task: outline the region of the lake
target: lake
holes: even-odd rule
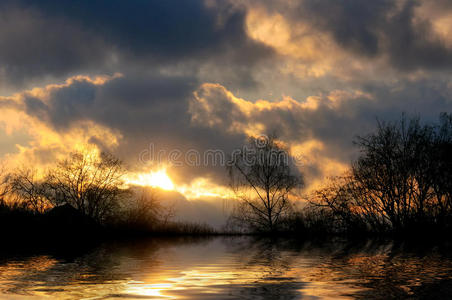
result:
[[[216,237],[212,238],[160,238],[106,243],[84,248],[73,247],[63,250],[42,250],[3,251],[0,258],[0,299],[202,299],[408,299],[446,299],[452,296],[452,261],[450,247],[418,245],[385,241],[368,241],[357,243],[336,240],[323,242],[258,239],[250,237]]]

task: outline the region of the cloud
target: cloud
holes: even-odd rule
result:
[[[372,130],[376,117],[390,119],[398,118],[403,111],[415,113],[424,112],[425,117],[432,119],[450,107],[450,84],[446,81],[412,81],[399,82],[396,87],[371,85],[362,90],[349,89],[332,91],[309,96],[304,99],[296,99],[286,96],[277,101],[260,100],[252,101],[237,97],[223,85],[208,83],[198,85],[189,78],[162,74],[134,74],[91,77],[83,76],[71,77],[61,84],[53,84],[29,90],[2,100],[10,105],[17,106],[19,112],[25,115],[30,126],[35,143],[30,149],[22,145],[22,152],[49,158],[48,153],[58,153],[70,139],[95,146],[101,149],[115,152],[138,171],[153,167],[139,160],[141,153],[152,145],[154,152],[164,151],[163,157],[173,150],[179,150],[183,158],[188,151],[200,153],[216,149],[229,153],[241,145],[247,136],[275,132],[291,147],[304,156],[305,166],[301,170],[311,178],[328,176],[333,169],[323,164],[328,161],[332,164],[343,165],[352,160],[354,151],[351,141],[355,136]],[[221,185],[227,184],[224,166],[211,164],[195,166],[185,163],[171,171],[172,178],[180,185],[189,184],[200,178],[206,178]],[[309,143],[322,146],[308,148]],[[307,154],[302,153],[305,147]]]
[[[230,67],[236,66],[242,72],[272,54],[271,49],[249,38],[244,27],[245,10],[219,1],[206,6],[205,1],[181,1],[176,4],[165,1],[82,1],[75,4],[71,1],[11,1],[7,0],[0,3],[0,75],[3,80],[3,85],[24,86],[28,83],[39,81],[42,77],[51,79],[70,76],[82,72],[86,74],[110,73],[118,71],[124,72],[128,69],[155,68],[185,65],[194,72],[198,72],[201,66],[219,62],[228,62]]]
[[[24,91],[8,97],[0,97],[0,103],[9,103],[5,106],[0,105],[0,113],[5,116],[0,122],[12,143],[8,147],[15,149],[6,152],[3,157],[11,168],[23,165],[36,165],[36,167],[45,168],[70,152],[87,148],[112,149],[117,146],[122,134],[85,117],[76,119],[76,112],[80,110],[79,103],[81,99],[85,100],[84,88],[88,85],[92,88],[96,86],[103,85],[106,81],[111,80],[119,75],[113,76],[100,76],[91,78],[87,76],[79,76],[71,77],[61,84],[51,84],[43,87]],[[54,96],[59,94],[65,89],[69,90],[68,97],[55,102]],[[61,125],[61,120],[70,118],[73,122],[60,128],[55,125]],[[64,105],[64,101],[68,101],[68,105]]]
[[[367,3],[355,0],[331,1],[252,0],[142,1],[59,1],[5,0],[0,3],[0,135],[2,142],[0,154],[11,162],[25,162],[47,165],[74,148],[87,146],[110,151],[124,159],[134,172],[145,172],[154,167],[151,163],[140,161],[140,154],[152,146],[155,152],[177,150],[183,154],[193,150],[201,153],[216,149],[229,153],[243,143],[247,136],[276,131],[295,155],[301,155],[304,165],[300,170],[308,175],[311,186],[317,185],[324,177],[343,170],[357,152],[351,142],[356,135],[365,134],[374,129],[375,119],[394,120],[403,112],[421,115],[427,121],[435,119],[441,111],[451,111],[452,7],[448,1],[377,0]],[[217,165],[168,167],[168,172],[175,183],[187,188],[206,181],[213,190],[224,188],[227,181],[224,167]]]
[[[32,135],[35,146],[22,145],[22,151],[42,147],[44,151],[28,151],[27,154],[54,153],[54,158],[60,153],[66,153],[73,148],[64,144],[69,143],[74,145],[83,142],[114,153],[120,156],[133,168],[138,170],[153,167],[140,160],[140,153],[152,146],[157,154],[160,150],[167,154],[174,150],[178,150],[183,154],[189,151],[196,151],[201,154],[210,149],[222,149],[228,154],[244,140],[246,134],[239,132],[219,135],[216,131],[207,128],[193,127],[190,120],[188,102],[197,86],[190,78],[160,74],[137,74],[129,76],[116,74],[111,76],[77,76],[71,77],[61,84],[52,84],[26,91],[4,98],[2,102],[8,103],[8,107],[13,106],[17,112],[23,115],[23,120],[18,122],[28,128]],[[180,184],[186,184],[200,176],[208,178],[213,177],[224,181],[225,173],[223,165],[191,167],[184,163],[174,174],[173,179]],[[163,164],[167,157],[163,155]],[[42,156],[51,157],[47,154]]]
[[[357,0],[329,1],[304,0],[295,2],[291,1],[281,1],[257,3],[253,1],[244,1],[250,8],[255,5],[260,8],[260,14],[268,14],[264,21],[256,21],[255,27],[262,27],[261,23],[268,22],[270,18],[283,18],[275,21],[278,25],[279,30],[273,32],[283,34],[284,44],[291,45],[284,50],[288,53],[297,50],[299,59],[332,59],[325,55],[325,51],[333,52],[336,57],[341,48],[352,54],[360,55],[364,61],[371,59],[372,63],[380,63],[381,59],[385,60],[389,66],[401,71],[424,70],[444,70],[450,68],[452,61],[452,37],[445,31],[452,7],[444,1],[440,1],[433,4],[429,1],[377,0],[370,3]],[[317,72],[323,73],[322,69],[318,67]],[[262,41],[258,34],[253,36]],[[445,11],[450,12],[444,18]],[[335,45],[331,45],[330,40],[334,41]],[[334,68],[327,71],[335,72]],[[323,69],[328,67],[323,65]]]
[[[282,140],[289,144],[294,156],[302,157],[303,165],[300,170],[308,176],[308,184],[314,184],[327,176],[338,175],[345,170],[348,163],[355,157],[356,151],[351,141],[358,135],[364,135],[373,130],[377,118],[385,120],[397,120],[404,111],[412,115],[422,112],[425,121],[435,120],[442,111],[448,111],[452,103],[449,99],[450,93],[450,85],[447,81],[440,84],[434,81],[398,82],[398,89],[385,86],[370,86],[365,90],[334,90],[326,94],[311,96],[299,101],[286,96],[279,101],[258,100],[254,102],[239,98],[219,84],[204,83],[195,94],[190,103],[190,111],[194,124],[211,128],[220,132],[243,132],[249,134],[276,132]]]
[[[0,6],[0,76],[2,80],[1,87],[5,88],[9,85],[22,86],[30,80],[40,77],[52,77],[64,76],[81,70],[92,71],[109,63],[111,51],[103,40],[61,18],[46,18],[40,11],[27,7],[20,7],[10,4],[10,1],[4,1]]]

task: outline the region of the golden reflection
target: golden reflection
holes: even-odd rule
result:
[[[57,263],[57,260],[51,258],[47,256],[38,256],[40,257],[28,259],[23,261],[15,261],[8,263],[4,265],[0,265],[0,280],[12,280],[16,277],[21,276],[28,272],[41,272],[45,271],[49,269]]]
[[[125,293],[131,295],[135,296],[150,297],[155,297],[171,299],[175,299],[174,297],[162,295],[161,292],[173,289],[173,285],[171,284],[147,284],[143,283],[129,282],[128,287],[125,291]]]
[[[420,289],[430,289],[439,283],[444,284],[443,279],[451,280],[452,260],[439,254],[419,255],[385,245],[352,245],[331,243],[319,246],[309,243],[304,245],[277,243],[241,238],[220,238],[204,240],[154,240],[116,246],[106,245],[74,259],[55,259],[48,256],[38,256],[24,259],[14,258],[0,263],[0,299],[114,299],[118,298],[139,299],[291,299],[312,298],[321,299],[390,298],[406,298],[413,295]]]

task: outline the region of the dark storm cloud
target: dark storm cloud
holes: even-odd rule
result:
[[[376,83],[368,85],[364,91],[373,96],[349,96],[332,103],[326,96],[319,98],[317,108],[306,108],[301,104],[290,106],[269,103],[267,109],[252,108],[248,114],[243,109],[253,105],[251,101],[243,107],[230,100],[231,95],[220,85],[211,85],[212,89],[198,88],[198,83],[176,76],[135,74],[110,80],[100,85],[82,78],[53,90],[45,101],[36,97],[24,97],[25,110],[30,115],[52,126],[55,131],[64,131],[73,127],[78,121],[91,120],[121,133],[122,139],[117,149],[110,149],[98,139],[90,141],[108,151],[113,151],[133,166],[144,167],[139,161],[140,153],[152,144],[156,153],[161,150],[167,152],[178,149],[184,154],[190,149],[202,152],[211,149],[218,149],[228,153],[241,146],[246,136],[242,131],[229,130],[236,125],[264,124],[263,133],[277,132],[282,139],[290,144],[297,144],[313,140],[321,141],[324,146],[317,155],[346,163],[353,158],[354,149],[352,141],[355,136],[365,134],[373,130],[377,119],[393,121],[399,118],[403,112],[414,114],[422,113],[423,118],[428,121],[436,119],[441,111],[450,111],[452,90],[447,81],[438,78],[412,81],[401,81],[395,86]],[[176,183],[187,183],[198,177],[207,177],[220,184],[227,183],[225,168],[220,165],[208,165],[192,166],[184,164],[170,175]],[[307,161],[302,170],[312,178],[322,176],[322,165],[314,161]],[[193,106],[193,89],[197,96],[205,100],[206,106]]]
[[[57,132],[63,132],[76,126],[79,121],[92,121],[122,134],[122,139],[119,147],[115,149],[116,153],[133,166],[142,167],[139,160],[141,151],[147,151],[152,143],[156,157],[159,150],[164,151],[163,162],[169,152],[173,150],[180,150],[183,154],[179,161],[183,163],[173,179],[188,182],[198,176],[213,177],[223,180],[225,173],[224,166],[202,165],[198,167],[191,167],[183,161],[185,153],[191,149],[202,153],[209,149],[219,149],[229,153],[244,140],[245,135],[241,133],[218,132],[217,130],[201,126],[197,127],[192,126],[189,111],[189,100],[198,86],[197,81],[186,77],[157,74],[139,74],[135,73],[112,79],[102,84],[97,84],[84,78],[75,79],[69,84],[53,89],[45,100],[25,94],[23,99],[24,109],[29,115],[49,125]],[[99,140],[90,140],[95,144],[105,148]],[[114,149],[105,149],[110,151]]]
[[[364,2],[351,0],[335,1],[303,1],[299,11],[304,17],[309,17],[310,21],[318,27],[322,28],[331,32],[338,43],[344,46],[349,47],[359,52],[362,52],[368,55],[374,55],[378,53],[379,49],[378,27],[380,26],[385,14],[394,7],[394,1],[382,0]]]
[[[24,98],[28,114],[31,115],[35,114],[42,119],[47,119],[48,122],[56,127],[68,127],[73,120],[90,118],[89,111],[94,106],[95,86],[91,83],[82,80],[78,81],[78,80],[64,89],[57,89],[51,94],[50,103],[45,104],[40,100],[36,98]]]
[[[83,69],[88,71],[100,66],[105,62],[109,51],[107,47],[102,41],[61,19],[46,19],[38,12],[27,9],[21,9],[0,4],[0,74],[9,84],[20,85],[30,78],[52,75],[56,76]]]
[[[357,151],[352,142],[359,135],[363,136],[375,130],[377,119],[391,122],[396,121],[406,112],[410,117],[420,115],[423,121],[428,122],[436,121],[441,112],[450,112],[452,107],[452,91],[448,79],[433,78],[408,81],[400,81],[394,84],[373,83],[366,86],[361,94],[343,93],[341,98],[331,99],[331,95],[318,96],[316,106],[305,106],[302,99],[289,105],[283,101],[278,103],[268,103],[252,107],[249,114],[235,114],[235,121],[244,126],[256,124],[264,124],[264,133],[276,132],[282,140],[292,145],[300,144],[314,140],[321,142],[323,146],[309,153],[302,171],[308,173],[311,179],[323,175],[322,171],[324,167],[322,160],[316,161],[317,158],[329,158],[347,164],[355,157]],[[244,108],[249,110],[253,103],[249,102],[245,105],[236,103],[222,86],[212,85],[202,88],[213,89],[217,91],[206,93],[197,93],[201,95],[207,95],[204,100],[213,105],[214,109],[208,106],[204,107],[204,101],[198,101],[198,110],[192,109],[199,118],[196,123],[200,126],[210,126],[216,129],[220,134],[226,131],[232,122],[208,124],[208,120],[227,119],[223,117],[225,110],[236,111]]]
[[[72,79],[70,84],[52,89],[46,100],[25,94],[24,101],[27,114],[40,118],[57,131],[63,131],[69,128],[78,121],[91,120],[131,133],[141,129],[150,129],[147,125],[170,119],[173,124],[179,122],[184,111],[184,101],[190,94],[193,88],[189,78],[166,76],[149,75],[144,78],[140,76],[136,76],[117,78],[102,84],[97,84],[85,78]]]
[[[410,115],[420,115],[424,121],[429,122],[436,120],[441,112],[450,112],[452,107],[452,92],[448,80],[436,78],[411,81],[400,81],[394,85],[375,82],[363,87],[363,91],[370,94],[373,98],[363,97],[350,98],[345,97],[338,105],[333,107],[324,104],[328,101],[323,100],[317,109],[298,111],[286,111],[282,113],[278,113],[278,117],[272,118],[270,114],[262,116],[262,120],[275,120],[274,124],[269,124],[275,128],[280,128],[280,132],[284,134],[287,140],[294,142],[311,138],[315,138],[323,142],[331,148],[330,155],[345,161],[351,158],[350,154],[354,152],[352,141],[357,135],[364,135],[374,130],[377,120],[394,121],[398,120],[404,112]],[[286,123],[286,127],[281,126]]]
[[[207,61],[226,62],[230,65],[250,66],[258,62],[261,58],[271,55],[271,50],[255,42],[247,37],[244,26],[245,11],[221,2],[207,6],[202,0],[190,1],[120,1],[110,0],[88,1],[49,1],[5,0],[0,5],[0,70],[8,81],[15,84],[43,76],[60,76],[82,72],[121,71],[128,68],[140,68],[194,63],[197,67]]]
[[[452,61],[452,49],[446,47],[444,43],[432,30],[430,20],[415,22],[414,9],[418,6],[418,1],[403,1],[401,7],[396,6],[396,1],[379,0],[368,2],[350,0],[343,1],[341,10],[336,3],[332,16],[339,15],[339,18],[325,18],[327,27],[332,31],[337,41],[367,55],[388,55],[392,64],[398,68],[406,70],[421,68],[430,69],[450,68]],[[315,7],[314,1],[307,1],[309,7]],[[326,11],[317,11],[313,9],[314,14],[320,12],[320,18]]]
[[[155,55],[159,58],[168,59],[186,59],[195,56],[211,55],[212,51],[218,51],[225,47],[233,46],[240,46],[247,38],[243,29],[243,22],[244,12],[227,7],[221,7],[209,8],[204,5],[204,1],[161,1],[157,0],[141,1],[106,0],[96,1],[80,1],[75,3],[71,0],[53,1],[23,1],[27,4],[40,10],[47,17],[63,17],[98,35],[107,41],[126,51],[130,50],[130,55]]]
[[[346,49],[366,57],[387,57],[390,63],[398,69],[407,71],[417,69],[443,69],[450,68],[452,64],[452,49],[446,46],[445,42],[432,29],[431,19],[416,15],[416,8],[420,7],[421,1],[377,0],[370,1],[352,0],[304,0],[297,3],[295,10],[292,6],[278,5],[272,2],[266,6],[271,10],[282,12],[284,16],[295,22],[309,22],[314,29],[330,33],[337,44]],[[437,1],[438,10],[451,11],[452,7],[447,1]]]
[[[0,77],[17,85],[28,80],[51,77],[52,82],[61,82],[73,74],[112,74],[120,71],[124,76],[99,84],[84,78],[75,79],[69,84],[53,89],[45,99],[29,92],[22,100],[26,113],[43,122],[57,132],[63,132],[77,126],[79,121],[92,121],[122,134],[116,154],[136,164],[140,153],[154,143],[155,151],[179,149],[183,152],[193,148],[201,152],[210,149],[219,149],[229,153],[243,142],[246,136],[242,128],[231,130],[235,125],[263,124],[267,133],[275,131],[286,141],[297,144],[314,138],[326,144],[322,154],[346,162],[351,158],[353,136],[371,131],[376,118],[391,120],[398,118],[402,112],[421,113],[430,119],[451,108],[449,82],[442,74],[426,74],[425,78],[410,81],[405,78],[390,83],[379,73],[368,83],[370,76],[356,76],[348,81],[334,77],[335,68],[322,79],[300,78],[293,74],[284,74],[283,57],[276,58],[269,48],[249,38],[245,28],[246,9],[220,1],[139,1],[99,0],[94,1],[7,0],[0,2]],[[268,7],[279,11],[288,22],[309,22],[314,34],[320,31],[330,33],[336,43],[351,53],[347,61],[353,63],[355,58],[387,58],[398,70],[450,68],[452,52],[433,32],[429,21],[414,21],[416,2],[397,2],[388,0],[362,1],[305,0],[298,2],[296,9],[285,10],[274,0]],[[246,99],[267,98],[247,88],[258,83],[272,90],[280,81],[288,84],[296,93],[281,91],[302,103],[305,99],[297,94],[311,95],[324,94],[316,109],[276,106],[271,109],[244,112],[221,92],[204,93],[198,88],[205,82],[219,83],[236,95],[252,95]],[[185,167],[170,175],[176,181],[187,182],[198,176],[211,177],[220,182],[225,173],[221,166]],[[358,97],[332,105],[324,98],[331,88],[361,90],[372,95],[373,99]],[[189,107],[195,91],[208,100],[210,112]],[[103,149],[108,147],[96,136],[90,141]],[[199,117],[193,120],[195,112]]]

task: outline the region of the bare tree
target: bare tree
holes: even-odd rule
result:
[[[330,229],[337,232],[362,230],[365,227],[380,230],[385,230],[388,221],[385,215],[379,206],[374,203],[374,199],[367,194],[366,190],[358,181],[354,180],[353,174],[349,172],[342,176],[330,178],[329,182],[323,187],[315,191],[310,200],[310,204],[322,215],[321,209],[329,211],[333,227],[335,227]]]
[[[452,162],[450,154],[452,149],[452,115],[442,113],[439,123],[426,124],[421,123],[419,117],[408,119],[404,116],[397,122],[387,123],[379,122],[376,131],[363,137],[358,137],[356,143],[361,151],[360,155],[352,164],[350,174],[344,177],[340,183],[319,191],[317,199],[323,205],[330,208],[334,215],[340,216],[343,221],[351,223],[348,219],[352,216],[364,220],[368,226],[377,231],[390,230],[397,232],[403,232],[407,230],[415,231],[420,229],[433,228],[443,230],[447,228],[452,229]]]
[[[124,169],[120,160],[107,153],[101,153],[100,157],[95,154],[84,152],[76,152],[71,154],[69,158],[59,162],[55,168],[50,171],[46,179],[47,185],[51,191],[50,198],[56,205],[67,203],[71,205],[84,214],[89,216],[100,222],[102,222],[112,214],[118,206],[118,200],[124,191],[122,178],[124,174]]]
[[[29,169],[25,168],[18,171],[12,175],[10,184],[12,192],[16,195],[23,206],[24,207],[36,213],[43,213],[52,206],[51,202],[49,201],[45,184],[41,181],[38,180],[37,173],[35,169]]]
[[[5,203],[5,199],[10,192],[11,188],[10,182],[11,178],[10,174],[7,173],[4,166],[2,165],[0,165],[0,203]]]
[[[297,175],[291,168],[289,162],[289,154],[282,144],[277,141],[275,136],[267,138],[250,138],[247,145],[238,151],[234,152],[228,164],[228,171],[231,187],[235,194],[238,201],[231,217],[233,221],[236,221],[252,230],[265,231],[276,231],[279,227],[283,218],[290,212],[291,206],[289,199],[289,195],[294,188],[303,184],[302,175]]]
[[[435,130],[433,126],[421,124],[419,118],[413,118],[408,120],[403,116],[399,122],[393,123],[379,123],[376,132],[364,137],[358,137],[357,144],[361,149],[362,154],[355,162],[352,167],[353,176],[361,190],[362,199],[367,200],[366,205],[371,206],[385,217],[393,229],[398,230],[410,224],[415,220],[419,222],[423,220],[431,202],[431,185],[432,180],[428,170],[433,167],[434,161],[431,156],[433,139]]]
[[[440,121],[430,153],[429,153],[433,162],[428,170],[429,177],[432,178],[431,183],[433,192],[437,201],[436,211],[437,217],[441,227],[452,226],[452,143],[452,114],[443,113],[440,117]]]
[[[124,205],[124,211],[122,216],[128,224],[128,226],[143,228],[154,225],[159,221],[159,218],[162,207],[161,203],[159,201],[155,190],[149,187],[138,187],[131,190],[130,196],[127,200]]]
[[[170,219],[174,217],[174,205],[163,205],[160,200],[159,194],[159,190],[151,187],[141,187],[133,186],[128,189],[128,197],[122,201],[122,207],[116,220],[117,222],[121,222],[129,228],[133,228],[141,230],[149,230],[158,228],[160,226],[165,226],[169,224]]]

